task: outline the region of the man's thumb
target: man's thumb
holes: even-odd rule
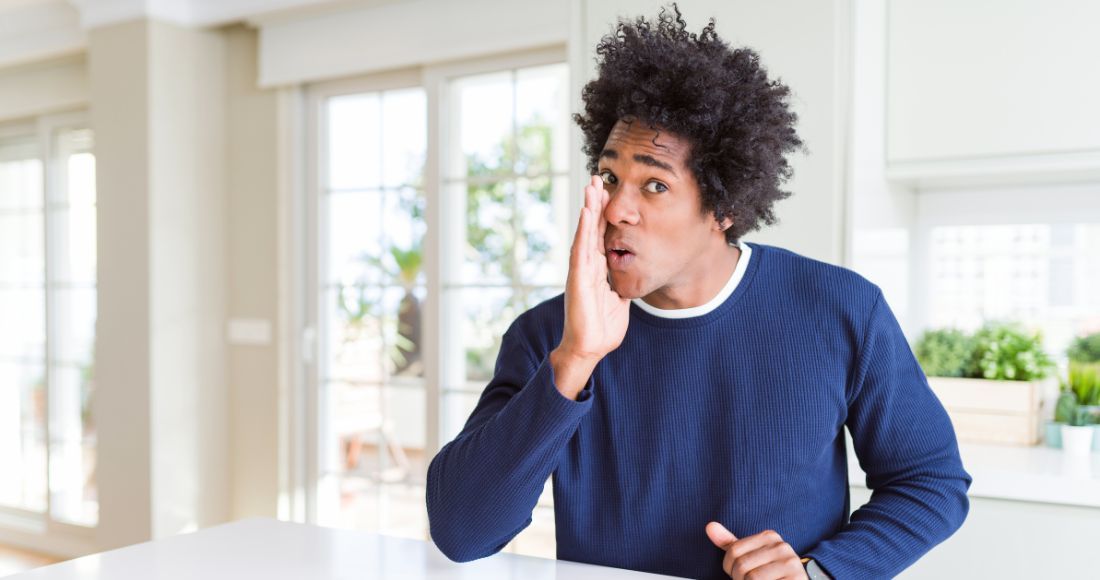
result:
[[[728,548],[733,542],[737,541],[738,538],[721,524],[717,522],[709,522],[706,527],[706,532],[710,540],[718,547],[724,550]]]

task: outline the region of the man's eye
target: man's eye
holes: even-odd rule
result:
[[[645,186],[645,190],[652,193],[662,193],[667,191],[669,189],[664,184],[656,181],[649,181]]]
[[[599,173],[599,176],[605,184],[612,184],[616,183],[616,179],[614,175],[608,170],[604,170]]]

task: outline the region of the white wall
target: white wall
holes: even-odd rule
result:
[[[79,54],[0,69],[0,122],[22,119],[63,110],[69,110],[85,106],[89,98],[87,67],[84,56]]]
[[[882,287],[885,298],[909,337],[919,332],[914,323],[912,296],[916,291],[910,265],[914,258],[916,198],[915,192],[909,187],[889,182],[886,173],[885,131],[886,127],[885,105],[886,63],[885,54],[887,9],[882,0],[854,0],[852,121],[850,166],[851,242],[849,261],[850,267]]]
[[[735,46],[746,45],[757,51],[771,78],[779,78],[791,88],[793,109],[799,116],[797,131],[809,150],[809,155],[795,154],[791,159],[795,174],[786,186],[794,195],[776,205],[777,224],[746,235],[748,240],[777,245],[817,259],[839,264],[844,261],[846,240],[845,161],[845,136],[847,123],[848,53],[849,3],[845,0],[808,2],[795,0],[759,2],[747,1],[686,0],[678,3],[690,29],[699,31],[713,15],[720,36]],[[655,16],[664,2],[656,0],[575,0],[576,23],[572,34],[571,64],[574,75],[575,110],[579,110],[580,87],[595,74],[594,47],[603,35],[611,32],[618,16]],[[577,137],[575,165],[583,171],[585,166]]]
[[[96,420],[100,524],[96,531],[101,550],[174,534],[226,521],[229,509],[228,439],[223,330],[224,318],[224,96],[223,41],[217,32],[194,31],[155,22],[136,21],[93,30],[89,45],[92,127],[96,134],[99,265]]]
[[[563,44],[568,36],[568,2],[536,0],[409,0],[402,2],[351,9],[290,20],[276,21],[261,25],[260,46],[260,85],[266,87],[307,82],[502,53],[534,47]]]

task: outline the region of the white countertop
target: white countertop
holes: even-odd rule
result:
[[[1020,446],[962,443],[960,449],[963,465],[974,479],[968,495],[974,497],[1057,504],[1100,508],[1100,453],[1093,453],[1088,457],[1073,457],[1058,449],[1041,446]],[[865,487],[865,477],[852,450],[850,436],[848,436],[849,462],[849,481],[852,486]]]
[[[553,579],[601,579],[622,580],[672,578],[667,576],[540,558],[501,553],[472,562],[459,564],[449,560],[430,542],[386,536],[368,532],[335,529],[259,518],[242,520],[172,537],[87,556],[8,577],[12,580],[184,580],[214,580],[250,578],[271,580],[480,579],[548,580]]]

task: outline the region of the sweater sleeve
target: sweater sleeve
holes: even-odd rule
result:
[[[497,553],[514,537],[531,523],[533,510],[548,478],[557,466],[559,456],[592,404],[592,377],[574,402],[557,391],[548,355],[536,357],[515,322],[503,337],[494,375],[461,432],[441,449],[429,465],[426,484],[426,501],[431,538],[440,550],[454,562],[467,562]]]
[[[871,495],[870,501],[851,514],[850,521],[835,535],[819,543],[808,554],[833,578],[885,578],[894,577],[961,527],[970,507],[967,495],[972,479],[962,465],[955,434],[945,409],[929,387],[926,378],[880,290],[876,287],[875,301],[862,340],[854,377],[847,394],[848,414],[846,422]]]

